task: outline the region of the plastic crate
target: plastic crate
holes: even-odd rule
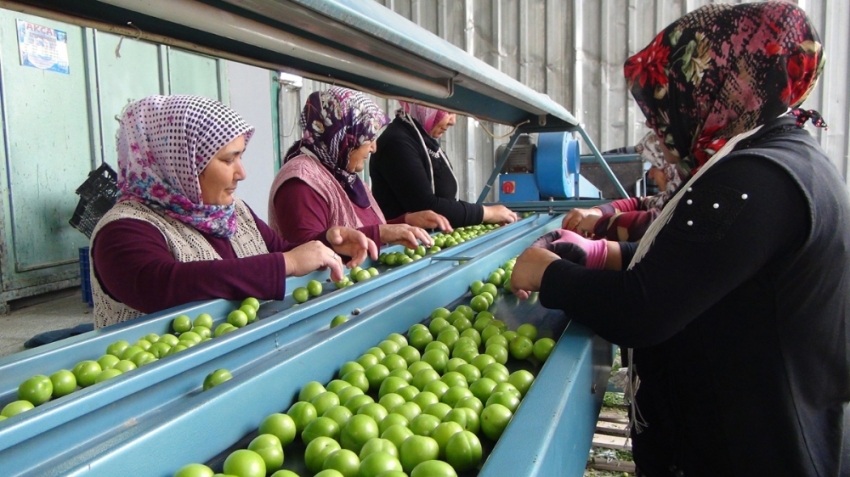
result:
[[[82,301],[87,303],[91,306],[93,306],[93,301],[90,278],[89,247],[80,247],[79,252],[80,282]]]
[[[117,174],[108,164],[104,163],[95,170],[90,172],[88,178],[76,191],[80,199],[72,217],[69,221],[70,225],[89,237],[100,219],[115,203],[120,191],[117,184]]]
[[[119,191],[117,184],[117,173],[106,163],[102,163],[98,168],[90,172],[86,181],[77,188],[76,192],[80,197],[89,201],[97,197],[104,197],[117,198]]]

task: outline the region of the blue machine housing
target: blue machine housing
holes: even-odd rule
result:
[[[534,168],[539,190],[542,198],[564,199],[576,196],[578,187],[577,183],[580,170],[579,142],[571,138],[570,134],[565,132],[539,134],[537,153],[534,159]]]
[[[535,201],[540,200],[540,195],[535,174],[531,173],[511,173],[500,175],[500,193],[499,197],[502,202],[512,202]]]
[[[554,133],[539,133],[537,146],[533,153],[533,172],[500,174],[499,179],[500,201],[508,203],[547,201],[551,199],[559,200],[584,197],[598,198],[599,190],[580,175],[581,161],[579,142],[566,132],[556,132]]]

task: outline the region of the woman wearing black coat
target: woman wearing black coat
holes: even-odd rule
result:
[[[586,240],[568,230],[522,253],[513,269],[512,286],[520,296],[539,289],[540,304],[559,310],[611,342],[632,349],[633,449],[639,476],[850,476],[850,201],[844,180],[803,125],[809,118],[817,127],[826,125],[815,111],[798,109],[815,84],[823,65],[823,49],[817,34],[801,8],[783,1],[733,5],[708,5],[686,15],[663,30],[648,47],[625,62],[625,73],[632,93],[661,143],[691,176],[668,203],[638,244]]]
[[[369,168],[373,194],[382,210],[389,217],[425,210],[432,210],[446,217],[453,227],[490,223],[507,224],[517,221],[517,215],[502,205],[485,206],[458,200],[458,183],[451,166],[438,140],[455,122],[455,114],[437,109],[400,101],[402,107],[396,113],[396,117],[377,140],[377,151],[372,155]]]

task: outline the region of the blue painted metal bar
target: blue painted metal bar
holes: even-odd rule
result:
[[[21,382],[36,374],[49,375],[60,369],[71,369],[77,363],[84,360],[95,360],[105,354],[107,345],[122,340],[133,343],[148,333],[163,334],[169,332],[171,321],[181,313],[194,317],[202,313],[208,313],[213,316],[215,324],[223,322],[227,314],[237,307],[238,303],[224,300],[212,300],[205,302],[198,302],[147,315],[141,318],[107,328],[90,332],[9,356],[0,358],[0,406],[16,399],[17,388]],[[334,295],[340,294],[347,295],[360,293],[362,287],[351,287],[336,292],[333,284],[327,283],[329,271],[311,273],[302,277],[287,278],[287,295],[283,301],[268,302],[261,307],[258,317],[263,319],[293,305],[292,291],[314,279],[324,283],[324,297],[334,290]],[[397,280],[403,275],[425,265],[425,261],[414,267],[400,267],[389,269],[367,258],[364,267],[374,266],[392,274],[389,279],[383,273],[370,282],[374,284],[387,280]],[[450,257],[461,253],[481,242],[474,240],[459,244],[432,255],[437,258]],[[514,233],[505,227],[488,232],[480,239],[485,241],[497,239],[504,233]],[[383,249],[387,252],[404,250],[400,245]]]
[[[604,154],[603,159],[609,164],[616,163],[620,163],[641,162],[642,160],[640,155],[634,154]],[[597,163],[598,159],[592,154],[590,155],[581,155],[580,157],[581,163]]]
[[[614,185],[618,192],[622,198],[628,198],[629,196],[613,172],[610,168],[598,149],[594,144],[583,128],[578,128],[578,131],[591,151],[592,155]]]
[[[477,200],[475,203],[482,204],[492,188],[492,186],[509,156],[512,149],[516,143],[521,133],[518,129],[511,137],[502,155],[494,166],[493,170]]]
[[[421,286],[423,280],[429,280],[459,266],[451,262],[436,262],[430,265],[425,258],[406,267],[410,272],[403,281],[398,274],[386,273],[357,286],[361,292],[356,294],[337,293],[308,302],[235,332],[180,353],[172,358],[153,363],[128,374],[74,393],[68,399],[49,402],[16,418],[5,421],[0,426],[0,470],[14,462],[22,462],[21,467],[7,467],[0,475],[17,475],[25,471],[27,462],[47,462],[46,449],[59,460],[50,465],[65,461],[74,455],[83,455],[86,448],[100,449],[92,443],[107,438],[124,428],[115,429],[116,423],[134,423],[146,416],[166,412],[161,408],[171,406],[183,409],[206,374],[221,367],[238,370],[327,327],[332,316],[351,313],[356,308],[366,311],[383,300],[392,300]],[[535,218],[504,228],[490,240],[473,240],[447,250],[466,248],[460,253],[481,257],[526,235],[530,241],[551,228],[552,219]],[[70,428],[75,439],[67,439]]]
[[[41,436],[0,457],[0,462],[10,470],[6,475],[125,475],[128,469],[144,469],[145,475],[167,476],[188,462],[208,462],[252,432],[266,415],[286,409],[302,385],[313,380],[328,382],[342,363],[355,358],[390,333],[403,331],[426,316],[429,310],[464,296],[471,281],[485,277],[494,267],[523,250],[537,235],[529,235],[520,240],[513,240],[480,255],[463,265],[446,268],[428,266],[416,272],[415,286],[404,288],[398,283],[371,290],[358,299],[371,304],[356,318],[334,329],[309,330],[310,320],[301,321],[286,331],[304,338],[288,342],[261,359],[239,367],[233,379],[204,393],[197,390],[205,372],[238,362],[240,349],[206,364],[208,369],[194,369],[159,385],[195,387],[181,402],[164,403],[160,408],[128,421],[113,418],[112,427],[95,443],[86,443],[68,454],[45,446],[65,444],[73,439],[71,426]],[[517,447],[498,444],[489,458],[497,462],[505,451],[513,455],[538,456],[540,468],[548,471],[537,474],[505,473],[504,469],[488,463],[479,475],[487,477],[506,475],[581,475],[564,471],[584,466],[590,442],[587,423],[595,419],[602,394],[592,394],[592,385],[586,376],[592,372],[602,375],[610,364],[610,344],[606,354],[588,346],[590,336],[586,330],[573,325],[564,334],[515,418],[502,437],[502,442],[521,442]],[[536,312],[539,324],[550,324],[550,329],[566,326],[564,314],[521,303],[511,297],[500,299],[494,311],[500,318],[509,315],[514,326]],[[560,418],[536,428],[534,432],[566,439],[549,443],[550,452],[541,453],[537,439],[529,439],[524,422],[535,408],[541,413],[535,424],[554,416],[578,415],[580,419]],[[563,443],[574,443],[580,449],[567,453],[557,451]],[[48,452],[52,459],[32,459],[32,453],[39,449],[43,458]],[[129,405],[145,396],[128,396]]]
[[[562,213],[574,208],[586,208],[611,202],[607,199],[568,199],[566,200],[538,201],[514,202],[502,204],[507,206],[512,210],[521,212],[526,211],[550,213],[555,214]]]
[[[168,0],[103,0],[96,2],[50,2],[23,0],[26,4],[80,18],[124,26],[129,20],[141,31],[139,38],[173,44],[182,48],[196,49],[205,54],[215,54],[268,69],[277,68],[317,79],[345,84],[386,96],[406,98],[487,120],[510,125],[528,124],[549,130],[558,130],[577,125],[579,121],[561,105],[373,0],[209,0],[202,2],[175,2]]]

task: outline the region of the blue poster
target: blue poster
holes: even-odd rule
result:
[[[21,65],[64,74],[69,74],[69,65],[67,39],[67,32],[24,21],[17,19],[17,26],[19,50]]]

